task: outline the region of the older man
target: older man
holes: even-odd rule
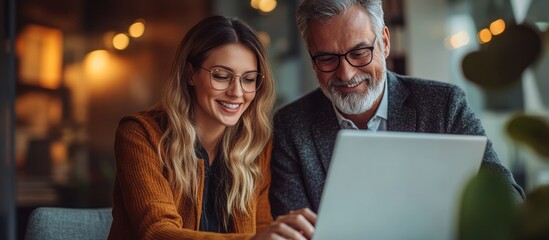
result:
[[[279,110],[275,116],[275,137],[271,162],[272,180],[270,197],[273,216],[277,216],[294,209],[307,208],[317,212],[337,133],[341,128],[364,129],[370,131],[397,131],[481,135],[486,135],[480,122],[467,104],[464,92],[454,85],[398,75],[386,69],[385,60],[390,52],[390,32],[384,24],[381,0],[303,0],[297,11],[297,24],[311,57],[312,65],[321,87]],[[516,184],[511,174],[500,162],[489,141],[482,162],[481,169],[493,169],[506,178],[511,191],[521,200],[524,195],[522,189]],[[399,150],[387,145],[387,151]]]

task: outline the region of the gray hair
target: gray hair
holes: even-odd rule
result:
[[[376,35],[381,35],[384,25],[385,27],[381,0],[303,0],[299,6],[296,13],[296,20],[297,26],[306,44],[308,44],[309,35],[308,28],[311,21],[316,20],[324,23],[346,11],[349,8],[356,4],[364,8],[367,12],[370,18],[371,26]]]

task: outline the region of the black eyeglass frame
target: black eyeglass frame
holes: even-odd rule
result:
[[[238,75],[231,71],[230,70],[219,67],[214,67],[210,69],[205,68],[202,66],[200,66],[201,69],[206,71],[209,72],[210,80],[210,84],[212,88],[216,90],[221,91],[228,89],[236,78],[238,77],[240,82],[240,86],[243,92],[249,93],[253,93],[258,91],[261,86],[265,76],[259,72],[248,72],[241,75]],[[215,80],[213,75],[214,69],[218,69],[221,70],[226,71],[232,74],[232,78],[230,79],[229,83],[226,88],[222,89],[215,88],[212,81],[218,81],[216,80]],[[244,89],[244,85],[242,82],[242,77],[251,73],[253,73],[257,75],[256,82],[256,89],[253,91],[248,91]]]
[[[373,60],[375,45],[377,37],[378,36],[376,36],[373,41],[373,45],[372,46],[356,48],[350,50],[342,54],[330,53],[322,53],[314,56],[309,52],[311,59],[319,71],[328,73],[329,72],[333,72],[337,70],[341,64],[341,57],[345,57],[345,59],[351,66],[356,67],[363,67],[369,65]],[[356,65],[352,63],[351,62],[348,58],[348,55],[353,52],[359,50],[364,50],[367,49],[371,52],[370,56],[370,60],[367,63],[363,64]],[[333,56],[337,57],[338,61],[338,63],[333,70],[322,70],[322,68],[317,64],[316,59],[324,56]]]

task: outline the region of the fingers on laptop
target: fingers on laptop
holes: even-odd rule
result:
[[[292,211],[285,215],[277,217],[275,221],[271,223],[269,227],[255,236],[254,239],[291,239],[302,240],[311,239],[314,232],[314,226],[316,222],[316,214],[308,208]]]
[[[313,226],[316,225],[317,214],[308,208],[304,208],[297,210],[293,210],[288,213],[293,214],[300,214],[304,216]]]
[[[284,239],[305,240],[310,239],[303,236],[300,232],[300,231],[293,228],[287,224],[283,222],[275,221],[265,230],[262,232],[266,234],[258,234],[262,236],[256,236],[255,240],[256,239],[268,239],[273,240]]]
[[[314,225],[316,221],[316,214],[308,209],[299,209],[301,210],[290,211],[290,213],[282,216],[277,217],[277,219],[272,223],[277,224],[285,225],[290,227],[292,231],[288,231],[295,236],[284,236],[293,239],[311,239],[314,232]],[[296,233],[302,238],[295,237]]]

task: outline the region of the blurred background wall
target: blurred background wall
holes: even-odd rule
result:
[[[10,148],[2,148],[2,156],[15,163],[14,171],[4,168],[16,178],[15,200],[18,226],[18,238],[22,238],[28,215],[35,208],[41,206],[86,207],[110,207],[115,162],[113,149],[114,133],[120,118],[125,115],[149,108],[158,100],[157,88],[167,71],[177,45],[188,29],[203,18],[215,14],[236,16],[246,21],[259,32],[263,43],[267,48],[276,79],[278,107],[296,99],[317,87],[317,82],[306,50],[295,25],[294,16],[299,1],[253,0],[155,0],[18,0],[17,5],[11,12],[5,9],[7,0],[2,0],[3,12],[15,14],[15,63],[14,72],[16,91],[10,90],[9,81],[5,81],[6,70],[4,51],[2,56],[1,107],[6,103],[5,96],[14,96],[15,122],[0,133],[3,144],[14,138],[14,154],[7,154]],[[495,0],[478,1],[468,0],[384,0],[385,20],[391,32],[391,55],[388,60],[388,68],[399,73],[454,83],[466,90],[470,104],[481,119],[503,163],[513,170],[521,184],[528,189],[549,182],[549,166],[529,162],[537,156],[511,142],[502,130],[507,119],[516,111],[532,111],[547,116],[548,70],[548,52],[544,51],[543,58],[537,66],[525,72],[523,83],[497,91],[485,91],[465,80],[461,68],[461,61],[466,54],[479,48],[490,41],[480,37],[479,32],[500,20],[508,24],[525,21],[536,27],[540,33],[546,33],[549,20],[543,9],[547,10],[549,1]],[[2,109],[2,119],[10,116]],[[13,185],[2,179],[2,186]],[[546,37],[543,45],[548,45]]]
[[[14,132],[14,97],[15,93],[14,58],[13,46],[14,32],[14,0],[0,0],[0,24],[3,28],[0,31],[0,62],[0,197],[0,239],[15,239],[16,233],[15,189],[14,156]]]

